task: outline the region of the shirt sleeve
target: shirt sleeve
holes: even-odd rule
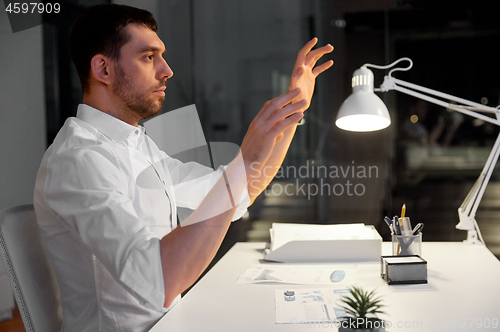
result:
[[[102,146],[97,145],[92,147],[78,150],[72,149],[52,156],[48,163],[46,180],[43,191],[45,203],[59,221],[94,254],[120,284],[143,304],[158,311],[163,311],[164,296],[164,288],[159,239],[150,232],[145,222],[138,218],[132,203],[126,194],[128,181],[120,170],[113,153]]]
[[[177,206],[190,209],[195,210],[221,177],[227,166],[222,166],[215,170],[211,168],[195,162],[190,162],[184,163],[175,158],[171,158],[162,151],[162,160],[164,168],[170,173],[175,191],[176,201]],[[240,219],[245,213],[251,201],[248,192],[247,188],[245,188],[232,219],[232,221]],[[180,219],[186,218],[189,214],[179,214]]]

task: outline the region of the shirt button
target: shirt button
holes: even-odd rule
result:
[[[139,134],[139,130],[137,130],[136,129],[135,134]]]

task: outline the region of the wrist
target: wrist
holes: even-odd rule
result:
[[[251,182],[254,178],[255,179],[259,177],[262,171],[263,164],[260,163],[260,162],[248,160],[250,161],[244,161],[245,166],[245,170],[247,178],[247,183]]]

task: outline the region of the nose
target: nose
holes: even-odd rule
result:
[[[173,72],[166,61],[162,56],[161,58],[161,65],[158,72],[160,79],[162,79],[166,77],[168,79],[172,77],[173,76]]]

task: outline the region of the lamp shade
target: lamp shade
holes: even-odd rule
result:
[[[373,91],[373,73],[364,66],[354,72],[352,81],[353,93],[344,101],[339,110],[335,124],[340,128],[345,130],[362,132],[379,130],[385,128],[391,124],[390,116],[386,106],[383,102]]]

